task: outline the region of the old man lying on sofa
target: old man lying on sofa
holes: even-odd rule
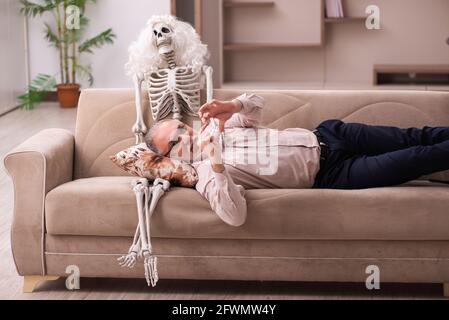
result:
[[[337,120],[329,120],[322,123],[313,132],[305,129],[296,128],[280,131],[258,128],[264,104],[264,98],[253,94],[244,94],[231,101],[216,101],[203,105],[199,111],[202,127],[196,130],[177,120],[167,120],[158,123],[151,128],[146,137],[146,141],[149,147],[159,154],[190,161],[197,171],[199,179],[196,188],[210,203],[212,208],[222,220],[233,226],[241,226],[245,223],[247,210],[244,195],[244,189],[273,188],[297,189],[304,188],[358,189],[398,185],[416,179],[424,175],[449,169],[449,127],[431,127],[402,129],[394,127],[365,125],[356,123],[347,123]],[[211,119],[219,120],[220,135],[211,124]],[[274,170],[267,169],[267,155],[271,155],[268,160],[270,166],[275,162]],[[208,156],[204,157],[204,149]]]

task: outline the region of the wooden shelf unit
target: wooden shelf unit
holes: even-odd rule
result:
[[[367,18],[365,17],[345,17],[343,18],[325,18],[324,21],[327,24],[350,23],[363,22],[365,22]]]
[[[326,18],[325,13],[324,0],[277,0],[273,1],[263,0],[202,0],[202,17],[204,21],[203,36],[212,54],[209,64],[214,68],[214,82],[217,88],[224,87],[259,87],[268,88],[272,87],[305,88],[339,88],[340,84],[329,85],[328,81],[335,81],[339,79],[338,74],[345,71],[337,64],[340,59],[348,59],[344,63],[351,63],[349,50],[342,44],[326,46],[326,40],[335,44],[340,41],[339,37],[343,37],[342,43],[349,43],[349,39],[361,36],[367,31],[363,29],[366,18],[363,5],[355,4],[357,0],[345,1],[347,18]],[[374,74],[364,74],[362,87],[380,89],[398,88],[420,90],[436,90],[449,91],[449,85],[437,82],[443,77],[432,77],[432,73],[449,73],[447,66],[431,66],[377,65],[369,70]],[[416,83],[402,84],[403,75],[392,75],[390,79],[384,76],[389,73],[402,73],[414,78],[414,72],[420,77]],[[350,75],[341,78],[352,79],[359,79],[357,68],[350,68]],[[402,55],[393,51],[389,60],[396,62],[402,61]],[[394,20],[390,30],[401,30],[400,21]],[[378,37],[383,37],[393,48],[396,43],[384,35],[378,33]],[[378,86],[376,78],[378,74],[386,79]],[[371,41],[367,41],[368,50],[372,50],[376,45]],[[341,88],[353,88],[358,85],[344,83]],[[369,56],[366,61],[372,66],[376,60]],[[428,77],[434,84],[422,84]],[[421,60],[415,54],[411,60]],[[356,66],[360,65],[361,61],[355,61]],[[316,9],[321,2],[321,10]],[[358,49],[363,53],[363,49],[359,45]],[[317,82],[310,85],[309,80]]]
[[[273,7],[276,3],[273,1],[225,1],[224,2],[223,4],[225,8],[254,8],[269,7]]]
[[[219,0],[220,20],[219,43],[220,60],[219,83],[220,87],[227,83],[237,81],[239,76],[229,71],[235,56],[243,52],[262,52],[266,50],[275,50],[279,53],[283,50],[309,48],[322,48],[324,41],[324,0],[256,1],[244,0]],[[281,34],[275,30],[284,30]]]
[[[373,85],[350,82],[327,83],[321,82],[282,81],[234,81],[224,83],[222,87],[223,89],[234,90],[240,89],[253,90],[377,90],[381,91],[396,90],[427,91],[434,91],[449,92],[449,86],[439,85]]]
[[[432,87],[440,87],[447,88],[449,84],[447,83],[449,79],[449,65],[435,64],[423,64],[419,65],[403,64],[405,65],[397,64],[379,64],[373,66],[373,85],[379,85],[382,77],[388,76],[393,78],[402,75],[407,75],[406,77],[408,82],[413,82],[408,85],[412,85],[416,83]],[[438,79],[432,79],[434,83],[431,82],[428,76],[424,79],[418,80],[420,75],[441,75]],[[387,85],[401,85],[394,83],[390,83]],[[444,79],[444,84],[439,82]]]
[[[279,49],[296,48],[319,47],[322,45],[310,44],[306,44],[284,43],[233,43],[235,44],[230,43],[224,45],[223,49],[226,51],[244,51],[249,50],[272,49]]]
[[[398,64],[378,64],[374,66],[375,72],[398,72],[411,73],[409,72],[418,73],[449,73],[449,65],[441,64],[424,64],[418,65],[406,64],[402,65]]]

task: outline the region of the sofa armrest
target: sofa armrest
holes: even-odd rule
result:
[[[44,206],[46,194],[58,186],[72,180],[73,174],[74,144],[74,137],[69,131],[58,129],[49,129],[41,132],[29,139],[9,153],[4,160],[5,167],[13,182],[14,190],[14,212],[11,233],[11,242],[13,254],[17,269],[20,275],[38,275],[45,274],[45,249],[44,244],[45,222]]]

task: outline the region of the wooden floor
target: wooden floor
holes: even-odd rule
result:
[[[61,110],[54,104],[46,104],[33,111],[15,111],[0,118],[0,256],[0,299],[165,299],[215,299],[219,300],[234,299],[382,299],[442,299],[442,286],[438,284],[382,284],[381,291],[371,292],[366,290],[363,284],[342,284],[262,282],[250,282],[196,281],[160,280],[156,288],[148,288],[144,280],[140,279],[133,280],[115,279],[81,279],[81,291],[70,292],[65,289],[65,279],[40,285],[36,293],[32,294],[22,294],[22,278],[17,275],[10,250],[10,241],[9,230],[11,224],[13,199],[12,184],[3,167],[3,159],[6,154],[17,145],[41,130],[47,128],[65,128],[74,132],[76,110]]]

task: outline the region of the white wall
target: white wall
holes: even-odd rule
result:
[[[24,39],[24,19],[20,16],[18,6],[18,0],[0,0],[0,90],[0,114],[10,110],[16,106],[16,102],[15,97],[25,89],[26,83],[26,77]]]
[[[141,29],[145,27],[147,20],[154,14],[170,14],[170,0],[133,0],[129,1],[117,0],[99,0],[96,5],[89,5],[87,14],[91,21],[90,27],[85,37],[92,36],[110,27],[112,27],[117,36],[114,46],[107,45],[97,51],[92,55],[88,54],[83,57],[92,63],[95,82],[94,87],[130,87],[133,83],[125,76],[124,69],[124,65],[128,58],[128,47],[132,41],[136,39]],[[42,21],[33,18],[30,22],[30,34],[29,38],[30,46],[30,70],[32,78],[40,73],[58,74],[58,58],[56,50],[48,47],[48,43],[42,37],[43,30]]]

